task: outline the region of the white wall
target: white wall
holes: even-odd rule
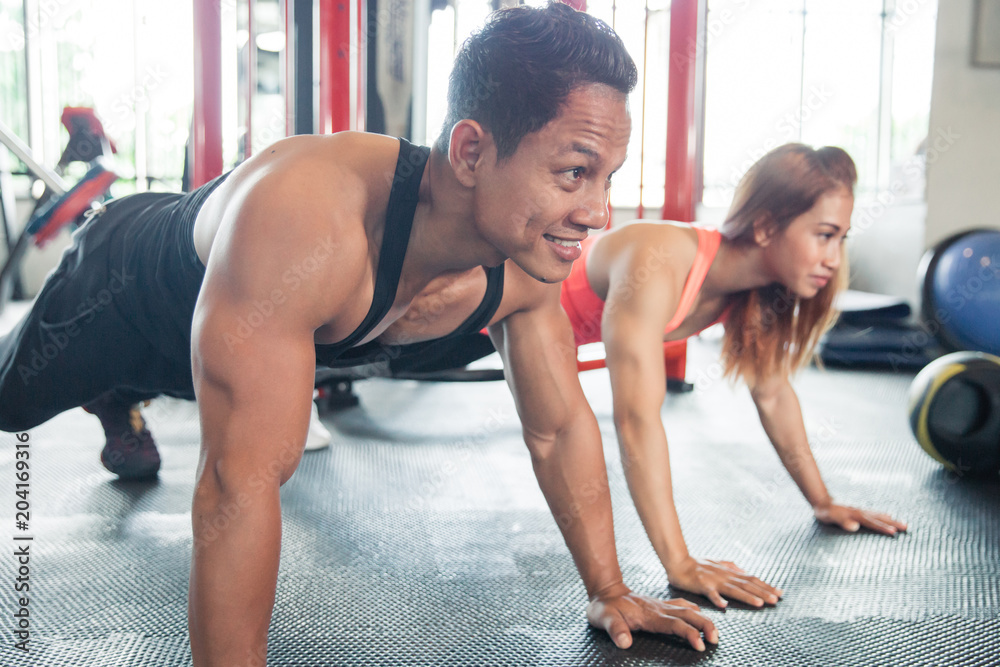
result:
[[[928,248],[953,233],[975,227],[1000,228],[1000,68],[973,68],[970,63],[975,0],[946,0],[939,2],[934,72],[927,153],[927,216],[924,242]]]

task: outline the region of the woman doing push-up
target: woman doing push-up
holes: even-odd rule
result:
[[[576,345],[603,340],[612,388],[614,417],[626,479],[640,517],[672,586],[708,597],[716,606],[726,607],[725,597],[756,606],[776,602],[782,592],[728,562],[696,559],[688,553],[673,500],[667,442],[660,410],[665,395],[664,342],[681,341],[720,321],[724,326],[722,362],[728,376],[746,381],[766,434],[819,521],[856,532],[861,526],[891,536],[907,526],[887,515],[837,504],[829,494],[810,450],[799,402],[788,377],[812,359],[816,342],[835,317],[834,298],[848,280],[844,240],[850,227],[856,169],[847,152],[831,146],[816,150],[797,143],[775,148],[753,165],[738,185],[728,216],[718,230],[684,224],[638,221],[589,237],[583,244],[583,254],[562,286],[562,304],[573,324]]]

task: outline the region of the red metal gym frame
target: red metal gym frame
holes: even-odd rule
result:
[[[697,197],[696,151],[698,127],[696,113],[698,46],[700,0],[672,0],[670,22],[667,131],[666,153],[665,202],[661,212],[661,219],[688,222],[694,222]],[[664,342],[664,365],[667,379],[683,380],[686,373],[686,341]],[[578,371],[583,371],[606,367],[605,359],[577,360]]]
[[[194,82],[194,102],[190,156],[190,187],[193,189],[209,181],[222,173],[222,147],[221,16],[221,0],[193,0]]]
[[[367,0],[356,0],[357,10],[357,31],[358,39],[356,53],[356,59],[357,65],[355,74],[357,83],[357,97],[355,101],[355,130],[364,131],[366,127],[366,119],[367,109],[366,105],[367,95],[367,51],[369,47],[368,40],[368,15]]]
[[[322,134],[352,129],[364,130],[364,84],[365,50],[367,46],[366,24],[367,4],[364,0],[319,0],[319,103],[318,132]],[[351,42],[351,6],[356,10],[356,40]],[[357,77],[357,94],[352,108],[350,89],[352,75]],[[351,62],[352,54],[356,59],[356,66],[352,71]]]
[[[667,129],[664,204],[661,214],[662,219],[694,223],[697,197],[696,180],[697,121],[696,116],[696,68],[698,56],[698,25],[700,0],[673,0],[671,4],[670,24]],[[664,343],[664,364],[667,378],[683,380],[686,374],[686,342]]]
[[[691,222],[695,220],[696,123],[695,110],[696,73],[699,0],[675,0],[671,3],[670,28],[665,192],[665,199],[661,219]]]

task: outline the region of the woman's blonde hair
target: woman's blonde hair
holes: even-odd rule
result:
[[[836,294],[846,287],[849,273],[846,250],[832,279],[813,298],[801,299],[783,285],[773,284],[736,294],[730,301],[722,353],[726,376],[741,377],[750,382],[780,373],[791,373],[810,361],[819,338],[836,320],[837,312],[832,308]],[[721,228],[722,237],[735,244],[755,244],[755,229],[762,228],[781,234],[795,218],[810,210],[821,196],[844,188],[852,194],[858,176],[853,160],[843,149],[835,147],[812,148],[801,144],[786,144],[769,152],[753,165],[740,181],[727,217]]]

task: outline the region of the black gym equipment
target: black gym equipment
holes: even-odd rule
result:
[[[471,369],[468,365],[494,354],[495,350],[488,336],[479,332],[464,334],[424,342],[387,348],[383,360],[365,365],[340,368],[319,368],[316,373],[315,385],[318,392],[317,405],[321,413],[355,406],[359,404],[359,400],[353,389],[354,382],[375,377],[432,382],[482,382],[504,380],[503,368],[491,368]]]
[[[387,348],[382,361],[352,367],[348,358],[343,368],[318,368],[315,379],[315,385],[318,392],[317,405],[321,412],[330,411],[357,406],[360,401],[354,391],[354,384],[361,380],[375,377],[428,382],[493,382],[504,380],[504,370],[496,364],[492,366],[475,363],[496,353],[488,334],[480,332],[448,336],[425,342]],[[683,394],[693,390],[694,385],[681,378],[667,377],[667,392],[673,394]],[[577,359],[577,369],[581,372],[605,367],[604,358],[596,359]],[[665,356],[672,354],[665,349]]]
[[[826,366],[848,368],[882,368],[896,370],[918,370],[945,352],[931,333],[923,327],[911,321],[911,308],[905,300],[896,297],[853,290],[847,290],[838,296],[836,306],[841,313],[836,324],[821,339],[818,349],[819,356]]]
[[[1000,357],[978,352],[956,352],[937,359],[918,373],[911,386],[909,398],[909,413],[911,429],[924,451],[951,471],[961,475],[996,475],[1000,470]]]

